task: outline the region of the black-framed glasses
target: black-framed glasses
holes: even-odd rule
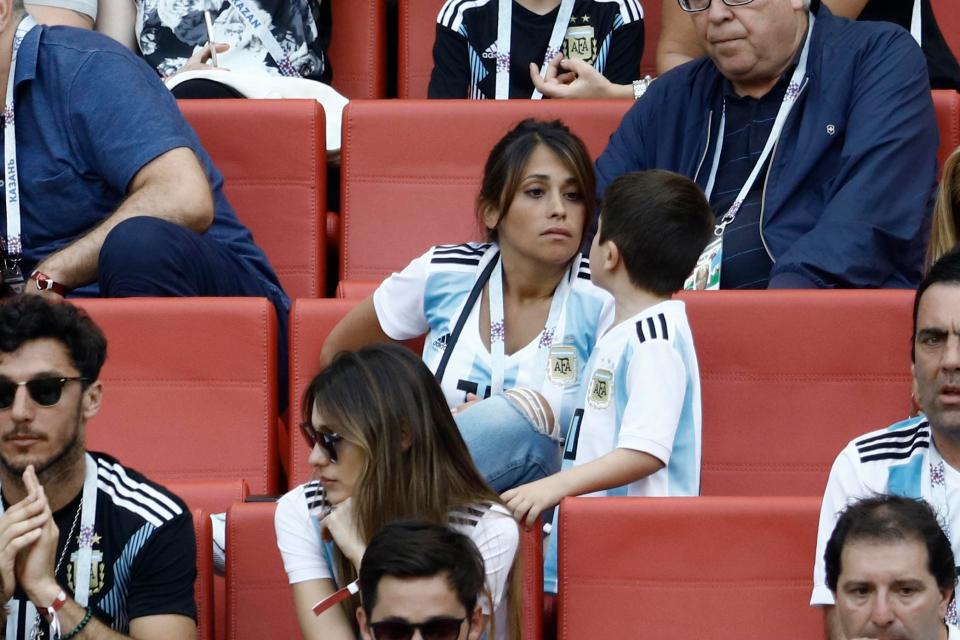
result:
[[[681,9],[687,12],[699,12],[708,9],[711,5],[712,0],[678,0]],[[734,7],[749,4],[754,0],[722,0],[722,2],[728,6]]]
[[[68,382],[77,381],[86,381],[85,377],[39,377],[30,380],[17,382],[7,379],[0,378],[0,409],[6,409],[12,406],[18,387],[25,386],[31,398],[36,404],[47,407],[57,404],[61,398],[63,388]]]
[[[312,447],[318,445],[323,449],[332,463],[337,463],[338,459],[337,445],[343,440],[343,436],[336,433],[329,433],[315,428],[308,420],[300,423],[300,428],[303,435]]]
[[[410,640],[418,629],[424,640],[457,640],[462,624],[467,618],[462,618],[434,618],[424,622],[415,624],[400,620],[389,620],[369,624],[375,640]]]

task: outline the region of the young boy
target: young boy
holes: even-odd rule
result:
[[[693,269],[714,228],[714,216],[698,185],[686,178],[663,170],[629,173],[609,184],[600,213],[600,225],[589,254],[592,282],[610,292],[616,301],[614,323],[597,342],[586,368],[586,395],[567,432],[562,470],[556,474],[505,492],[502,497],[517,519],[532,525],[540,514],[558,504],[563,497],[579,495],[658,496],[695,495],[699,493],[701,437],[700,374],[683,302],[671,300]],[[545,573],[545,590],[556,593],[556,535],[550,538]]]

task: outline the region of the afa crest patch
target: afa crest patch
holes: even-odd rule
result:
[[[611,401],[613,397],[613,372],[605,369],[596,369],[590,381],[587,399],[591,407],[598,409],[605,409],[610,406]]]
[[[562,47],[565,57],[572,59],[582,60],[592,65],[597,58],[598,48],[593,26],[587,25],[581,25],[577,26],[572,26],[567,29]]]
[[[548,362],[548,378],[550,382],[559,386],[564,387],[575,385],[577,381],[577,364],[578,356],[576,348],[571,345],[559,344],[550,347]]]

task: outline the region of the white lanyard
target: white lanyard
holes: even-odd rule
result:
[[[18,167],[16,153],[16,138],[14,116],[14,91],[17,54],[24,38],[37,24],[33,18],[27,15],[21,21],[17,28],[12,48],[12,54],[6,91],[4,117],[4,184],[6,208],[6,260],[5,271],[18,266],[22,255],[20,193],[18,177]]]
[[[722,236],[726,226],[733,222],[739,210],[760,173],[764,164],[781,134],[786,121],[799,95],[806,73],[808,56],[815,18],[812,13],[808,13],[809,24],[805,42],[799,61],[787,88],[772,128],[765,145],[754,167],[733,203],[716,224],[715,236]],[[705,191],[708,201],[712,193],[719,165],[725,129],[725,99],[711,171]]]
[[[930,493],[928,501],[933,508],[948,540],[953,546],[953,538],[951,532],[950,506],[947,495],[946,478],[946,463],[937,449],[931,427],[931,440],[929,445],[928,466],[926,473],[927,478],[922,478],[922,482],[929,482]],[[955,599],[952,599],[946,613],[946,623],[956,625],[958,621],[958,613]]]
[[[274,61],[281,75],[289,77],[300,77],[299,73],[290,61],[279,42],[271,31],[267,23],[258,18],[255,12],[260,10],[256,7],[252,7],[247,4],[247,0],[227,0],[241,16],[243,23],[251,29],[261,41]]]
[[[910,33],[920,47],[922,44],[921,9],[921,0],[914,0],[912,11],[912,15],[910,27]]]
[[[509,98],[510,80],[510,52],[512,32],[512,12],[514,0],[499,0],[498,15],[495,99],[500,100]],[[561,42],[567,30],[573,10],[574,0],[562,0],[541,67],[541,77],[545,76],[547,63],[561,51]],[[542,94],[535,89],[530,99],[542,99]]]
[[[491,363],[491,395],[501,393],[504,386],[505,364],[505,337],[502,260],[497,256],[497,261],[489,281],[490,341]],[[556,336],[562,337],[564,329],[561,318],[567,297],[571,289],[570,280],[577,277],[579,266],[579,256],[564,275],[554,291],[546,324],[539,337],[534,373],[536,377],[532,382],[533,389],[541,388],[546,375],[549,350]]]
[[[91,561],[98,487],[97,462],[89,454],[85,454],[85,477],[82,491],[80,523],[78,538],[77,562],[75,566],[74,594],[73,598],[79,606],[87,608],[89,598]],[[17,624],[10,624],[16,617],[8,618],[6,633],[6,640],[16,640],[18,635]],[[17,604],[13,597],[6,605],[10,607]],[[64,551],[71,545],[69,539],[64,541]],[[36,618],[28,611],[29,616],[25,619],[32,622]],[[29,637],[33,629],[26,629],[24,637]],[[0,502],[0,516],[5,512],[1,501]]]

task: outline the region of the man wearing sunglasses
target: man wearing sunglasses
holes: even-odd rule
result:
[[[907,31],[890,23],[856,22],[836,17],[816,0],[759,0],[677,0],[690,19],[709,56],[679,66],[655,80],[627,114],[597,162],[598,194],[618,175],[637,170],[666,169],[691,177],[704,189],[716,216],[715,242],[708,246],[708,255],[717,255],[721,288],[915,287],[920,279],[932,195],[935,187],[938,134],[924,55]]]
[[[85,451],[85,425],[101,407],[102,387],[98,379],[106,354],[106,341],[101,331],[84,313],[66,302],[53,302],[37,296],[20,296],[0,304],[0,575],[0,603],[7,607],[6,638],[50,638],[54,637],[84,639],[190,640],[195,637],[195,543],[191,516],[180,499],[108,456]]]
[[[372,538],[364,554],[359,573],[359,583],[362,605],[357,614],[362,640],[477,640],[483,632],[483,614],[477,599],[484,587],[484,566],[481,554],[468,537],[445,526],[415,522],[400,522],[387,525]]]

